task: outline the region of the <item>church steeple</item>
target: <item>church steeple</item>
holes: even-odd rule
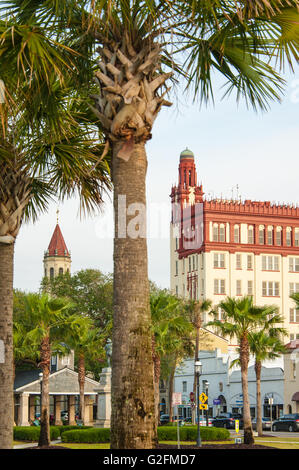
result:
[[[59,211],[57,209],[57,223],[55,228],[47,250],[44,255],[44,273],[45,277],[53,278],[60,274],[64,274],[66,272],[70,272],[71,260],[71,256],[66,244],[59,225],[58,220],[58,215]]]

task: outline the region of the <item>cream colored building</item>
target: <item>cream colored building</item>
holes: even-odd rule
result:
[[[246,295],[252,295],[256,305],[277,305],[284,319],[284,326],[288,331],[290,340],[299,339],[299,312],[295,308],[294,301],[290,299],[290,293],[299,292],[299,207],[274,205],[269,202],[222,200],[205,200],[202,185],[198,186],[193,153],[187,149],[180,154],[179,175],[179,184],[172,188],[171,197],[172,203],[171,238],[171,290],[180,297],[197,299],[208,298],[216,306],[228,296],[236,297]],[[204,323],[212,319],[206,314]],[[219,308],[219,319],[222,313]]]
[[[299,413],[299,340],[294,340],[286,345],[287,352],[284,356],[284,413],[287,414],[295,413]]]

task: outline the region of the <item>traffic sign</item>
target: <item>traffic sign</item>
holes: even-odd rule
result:
[[[202,404],[202,402],[199,406],[199,409],[203,410],[207,410],[208,409],[208,405],[206,404]]]
[[[195,396],[194,392],[190,392],[190,401],[193,402],[195,401]]]
[[[208,399],[207,395],[206,395],[203,391],[199,397],[200,401],[203,403],[205,403]]]

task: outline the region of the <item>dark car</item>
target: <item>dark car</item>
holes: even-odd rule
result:
[[[161,425],[169,423],[169,415],[167,414],[161,414],[160,417],[160,423]]]
[[[272,430],[273,431],[287,431],[292,432],[299,431],[299,415],[298,413],[296,414],[290,414],[284,415],[279,418],[278,419],[273,421]]]
[[[239,419],[239,428],[241,429],[243,426],[243,419],[242,415],[235,413],[223,413],[213,418],[212,422],[212,426],[217,427],[221,427],[229,429],[235,429],[235,421]]]

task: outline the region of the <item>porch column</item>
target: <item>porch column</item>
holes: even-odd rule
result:
[[[91,425],[93,420],[93,415],[92,417],[93,411],[93,407],[92,405],[93,403],[90,397],[91,396],[86,395],[85,397],[85,401],[84,420],[84,424],[87,425]]]
[[[27,393],[23,392],[20,396],[20,402],[18,420],[18,426],[29,426],[29,419],[28,421],[29,415],[29,393]]]
[[[35,417],[35,395],[30,395],[29,398],[29,422],[30,422],[34,421]]]
[[[59,395],[55,395],[54,398],[54,421],[55,425],[62,425],[61,414],[61,398],[63,398]]]
[[[68,398],[68,417],[69,425],[74,425],[76,424],[75,417],[75,395],[69,395]]]

